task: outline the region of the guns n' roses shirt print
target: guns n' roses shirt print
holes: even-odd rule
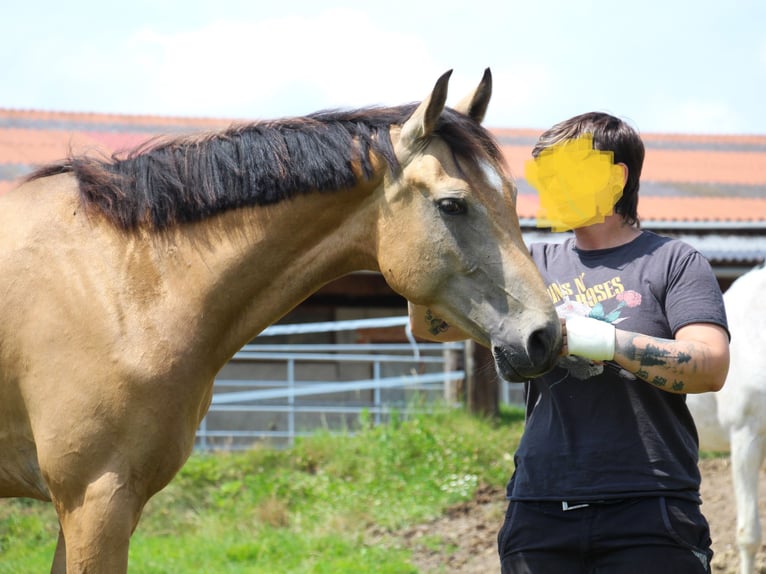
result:
[[[562,357],[557,368],[544,376],[525,383],[526,428],[515,457],[516,469],[508,487],[508,497],[520,500],[585,500],[668,494],[697,500],[700,477],[697,465],[698,443],[695,425],[685,403],[685,395],[666,392],[661,387],[681,384],[672,380],[656,380],[651,383],[638,379],[612,362],[596,363],[580,357]],[[544,279],[548,293],[560,316],[581,315],[607,321],[622,329],[670,339],[679,328],[690,323],[712,323],[727,327],[721,292],[706,258],[683,242],[645,231],[629,244],[609,249],[589,251],[576,249],[573,237],[560,244],[533,244],[529,249]]]

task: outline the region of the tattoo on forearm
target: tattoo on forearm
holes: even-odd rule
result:
[[[667,385],[668,379],[664,377],[659,376],[655,376],[650,382],[655,386],[663,388]],[[678,392],[682,392],[685,386],[684,382],[676,379],[674,379],[670,387],[673,391]]]
[[[661,375],[653,375],[649,372],[651,367],[660,367],[669,368],[675,371],[673,363],[679,365],[692,363],[692,353],[681,351],[673,352],[658,345],[650,343],[644,348],[639,350],[632,340],[625,350],[625,355],[629,358],[638,362],[640,366],[635,375],[643,380],[647,381],[657,387],[662,388],[668,387],[676,392],[683,392],[686,382],[674,378],[670,384],[668,378]]]
[[[640,355],[639,359],[641,366],[649,366],[666,365],[669,352],[649,343]]]
[[[439,317],[434,316],[430,308],[426,310],[425,316],[425,320],[428,325],[428,331],[433,335],[437,335],[441,333],[446,331],[449,327],[449,325]]]
[[[667,384],[667,379],[664,377],[659,376],[655,376],[651,381],[652,384],[659,387],[663,387]]]
[[[668,365],[669,360],[673,360],[679,364],[690,363],[692,359],[692,355],[686,352],[680,351],[673,353],[671,351],[652,344],[648,344],[643,351],[639,351],[635,346],[631,346],[632,358],[639,361],[642,366],[664,366]]]

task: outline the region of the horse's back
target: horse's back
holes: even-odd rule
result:
[[[80,206],[78,184],[74,176],[70,174],[61,174],[56,176],[41,178],[23,183],[0,196],[0,221],[4,222],[0,230],[0,252],[4,252],[7,247],[5,240],[10,236],[33,228],[36,222],[47,220],[49,224],[53,218],[63,215],[64,210],[68,211],[70,216],[75,215]]]

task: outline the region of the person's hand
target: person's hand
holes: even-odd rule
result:
[[[613,360],[615,349],[615,328],[612,324],[596,319],[579,316],[570,316],[564,320],[563,326],[564,342],[564,352],[596,361]]]

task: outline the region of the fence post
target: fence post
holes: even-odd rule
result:
[[[295,394],[289,394],[288,401],[289,410],[288,415],[288,440],[290,445],[295,445],[295,419],[296,415],[295,406]],[[295,360],[291,358],[287,361],[287,379],[288,387],[291,391],[295,391]]]
[[[374,400],[373,400],[375,411],[375,424],[378,425],[381,423],[381,409],[382,411],[381,391],[380,386],[376,386],[373,393]],[[379,384],[381,377],[381,366],[380,361],[374,361],[373,366],[373,379]]]
[[[462,353],[456,349],[448,347],[443,350],[444,368],[445,374],[456,371],[461,370],[461,363],[465,361],[464,357],[468,356],[467,343]],[[444,397],[446,404],[451,406],[461,403],[465,382],[464,380],[450,380],[444,381]],[[466,368],[464,372],[468,373],[470,369]]]
[[[208,451],[207,432],[207,415],[202,420],[197,433],[201,440],[199,446],[203,451]]]
[[[466,364],[467,392],[466,400],[469,412],[476,414],[494,416],[499,413],[499,381],[494,366],[494,361],[491,351],[485,347],[471,342],[471,349],[466,354],[472,358],[470,366],[467,359]]]

